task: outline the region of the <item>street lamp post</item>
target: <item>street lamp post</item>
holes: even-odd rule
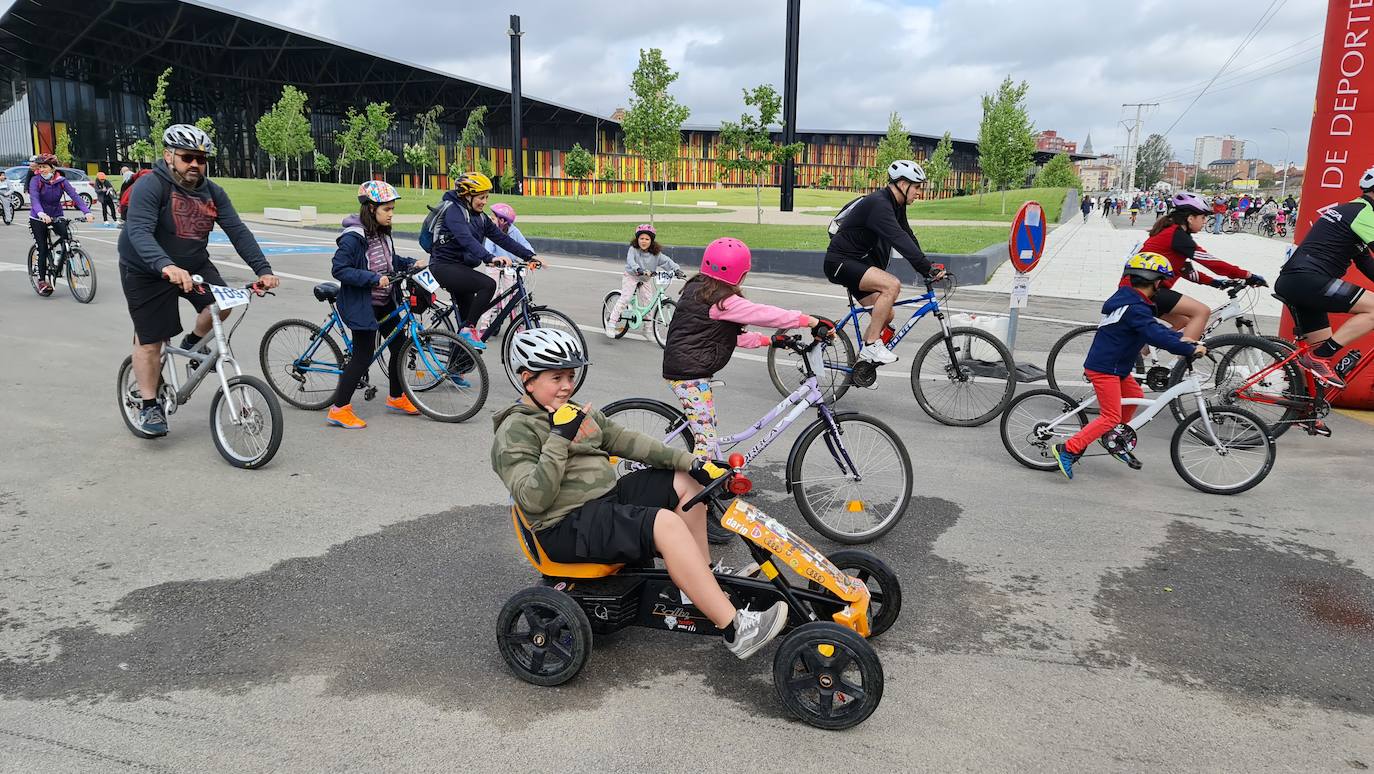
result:
[[[1272,131],[1279,132],[1285,136],[1286,144],[1283,165],[1283,171],[1280,198],[1281,203],[1286,197],[1286,184],[1289,162],[1289,152],[1291,149],[1291,140],[1288,134],[1285,130],[1275,127],[1271,127]]]

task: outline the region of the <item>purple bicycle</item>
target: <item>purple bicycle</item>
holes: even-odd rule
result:
[[[804,346],[799,335],[776,334],[770,346],[796,353],[804,365],[801,384],[763,417],[739,433],[720,437],[712,456],[722,460],[724,453],[764,432],[764,436],[744,453],[746,467],[811,407],[819,416],[802,430],[790,449],[785,468],[785,484],[806,521],[819,533],[835,541],[848,544],[872,542],[892,529],[906,512],[913,486],[913,471],[908,451],[895,431],[878,419],[858,412],[833,412],[824,399],[816,372],[824,367],[819,338]],[[638,398],[617,401],[602,408],[604,414],[620,425],[693,451],[694,439],[685,415],[676,407],[659,400]],[[622,475],[639,464],[619,459],[614,460]],[[711,535],[713,542],[729,540],[730,532],[723,536]]]

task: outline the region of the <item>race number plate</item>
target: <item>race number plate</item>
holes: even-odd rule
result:
[[[655,274],[655,281],[658,286],[668,286],[671,282],[673,278],[673,275],[668,273],[661,272]]]
[[[215,299],[216,305],[221,309],[228,309],[240,306],[247,305],[250,301],[250,294],[247,290],[222,286],[213,286],[209,287]]]
[[[434,277],[429,269],[425,269],[413,275],[416,282],[424,288],[432,293],[440,292],[441,286]]]

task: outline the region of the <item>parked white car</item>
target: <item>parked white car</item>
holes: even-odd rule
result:
[[[16,165],[3,170],[7,183],[14,211],[28,206],[28,191],[23,189],[22,181],[29,168],[25,165]],[[83,171],[73,168],[59,167],[58,171],[67,179],[88,208],[92,207],[97,195],[94,186],[88,175]],[[74,204],[64,197],[64,207],[76,209]]]

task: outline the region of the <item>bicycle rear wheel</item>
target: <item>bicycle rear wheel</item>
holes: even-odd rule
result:
[[[1087,354],[1097,330],[1096,325],[1084,325],[1070,330],[1055,343],[1048,354],[1045,368],[1048,383],[1050,388],[1064,393],[1075,399],[1081,399],[1093,393],[1093,388],[1084,375],[1084,364]]]
[[[789,455],[787,474],[799,511],[814,529],[831,540],[848,544],[872,542],[893,529],[903,516],[910,500],[913,483],[912,465],[906,448],[895,432],[880,420],[864,414],[850,412],[833,415],[838,433],[822,417],[803,430]]]
[[[1078,406],[1080,400],[1061,391],[1046,389],[1035,389],[1023,393],[1012,400],[1002,415],[999,428],[1003,445],[1018,463],[1035,470],[1050,471],[1059,468],[1052,451],[1053,444],[1064,442],[1087,424],[1086,412],[1079,412],[1059,422],[1055,421]]]
[[[417,350],[415,339],[408,337],[397,356],[402,363],[401,374],[405,394],[423,414],[438,421],[453,423],[465,421],[480,411],[488,395],[489,383],[485,365],[480,356],[462,339],[446,332],[427,329],[416,334],[420,345]]]
[[[224,389],[216,390],[210,406],[212,437],[221,456],[233,466],[244,469],[257,469],[269,463],[279,448],[283,434],[283,423],[280,405],[277,398],[262,380],[247,374],[228,378],[228,395]]]
[[[90,303],[96,295],[97,283],[95,268],[92,259],[81,249],[74,249],[67,255],[66,270],[66,277],[70,291],[75,300],[82,304]]]
[[[1204,396],[1209,405],[1221,407],[1238,407],[1253,413],[1268,426],[1273,437],[1278,438],[1293,424],[1312,412],[1315,403],[1306,376],[1298,365],[1290,360],[1238,395],[1233,393],[1253,376],[1288,357],[1292,350],[1265,337],[1242,334],[1224,334],[1206,339],[1207,355],[1192,362],[1193,372],[1204,392]],[[1170,402],[1171,413],[1180,422],[1198,409],[1193,395],[1183,395]],[[1182,358],[1174,365],[1168,385],[1175,386],[1187,376],[1189,362]]]
[[[1259,484],[1272,469],[1276,455],[1276,444],[1264,422],[1252,412],[1237,408],[1208,408],[1208,416],[1205,420],[1201,412],[1195,412],[1183,420],[1175,430],[1171,443],[1171,459],[1176,470],[1185,482],[1199,490],[1211,494],[1239,494]]]
[[[950,348],[943,333],[937,334],[923,344],[912,364],[911,385],[918,404],[933,419],[945,425],[969,427],[985,424],[1002,412],[1013,397],[1016,384],[1015,364],[1011,354],[1000,340],[986,331],[969,327],[949,328],[949,338],[954,350],[954,361],[950,356]]]
[[[534,328],[544,328],[564,330],[572,335],[579,341],[584,353],[589,353],[587,342],[580,329],[572,319],[562,312],[543,306],[530,307],[528,314]],[[510,353],[514,335],[527,328],[524,317],[518,317],[514,323],[508,328],[502,340],[501,353],[503,369],[511,385],[518,390],[523,389],[519,379],[510,366]],[[573,394],[585,383],[587,371],[586,367],[577,369],[577,376]]]
[[[666,343],[669,327],[676,310],[677,304],[671,300],[665,299],[661,301],[652,323],[652,332],[655,342],[662,348],[666,348]]]
[[[286,319],[273,324],[264,335],[259,348],[260,367],[269,385],[276,394],[291,405],[304,410],[320,410],[329,405],[347,360],[339,345],[316,324],[301,319]]]
[[[834,405],[850,388],[850,373],[856,360],[856,354],[853,343],[841,329],[830,343],[822,343],[824,368],[822,373],[817,374],[819,387],[827,403]],[[781,395],[790,395],[803,380],[805,371],[803,357],[790,350],[769,347],[767,355],[767,369],[773,385]]]
[[[142,395],[132,368],[132,356],[127,356],[118,370],[116,387],[121,416],[130,432],[138,438],[147,439],[158,437],[144,432],[139,423],[139,415],[142,409]],[[159,398],[165,410],[168,404],[165,379],[160,373]]]

